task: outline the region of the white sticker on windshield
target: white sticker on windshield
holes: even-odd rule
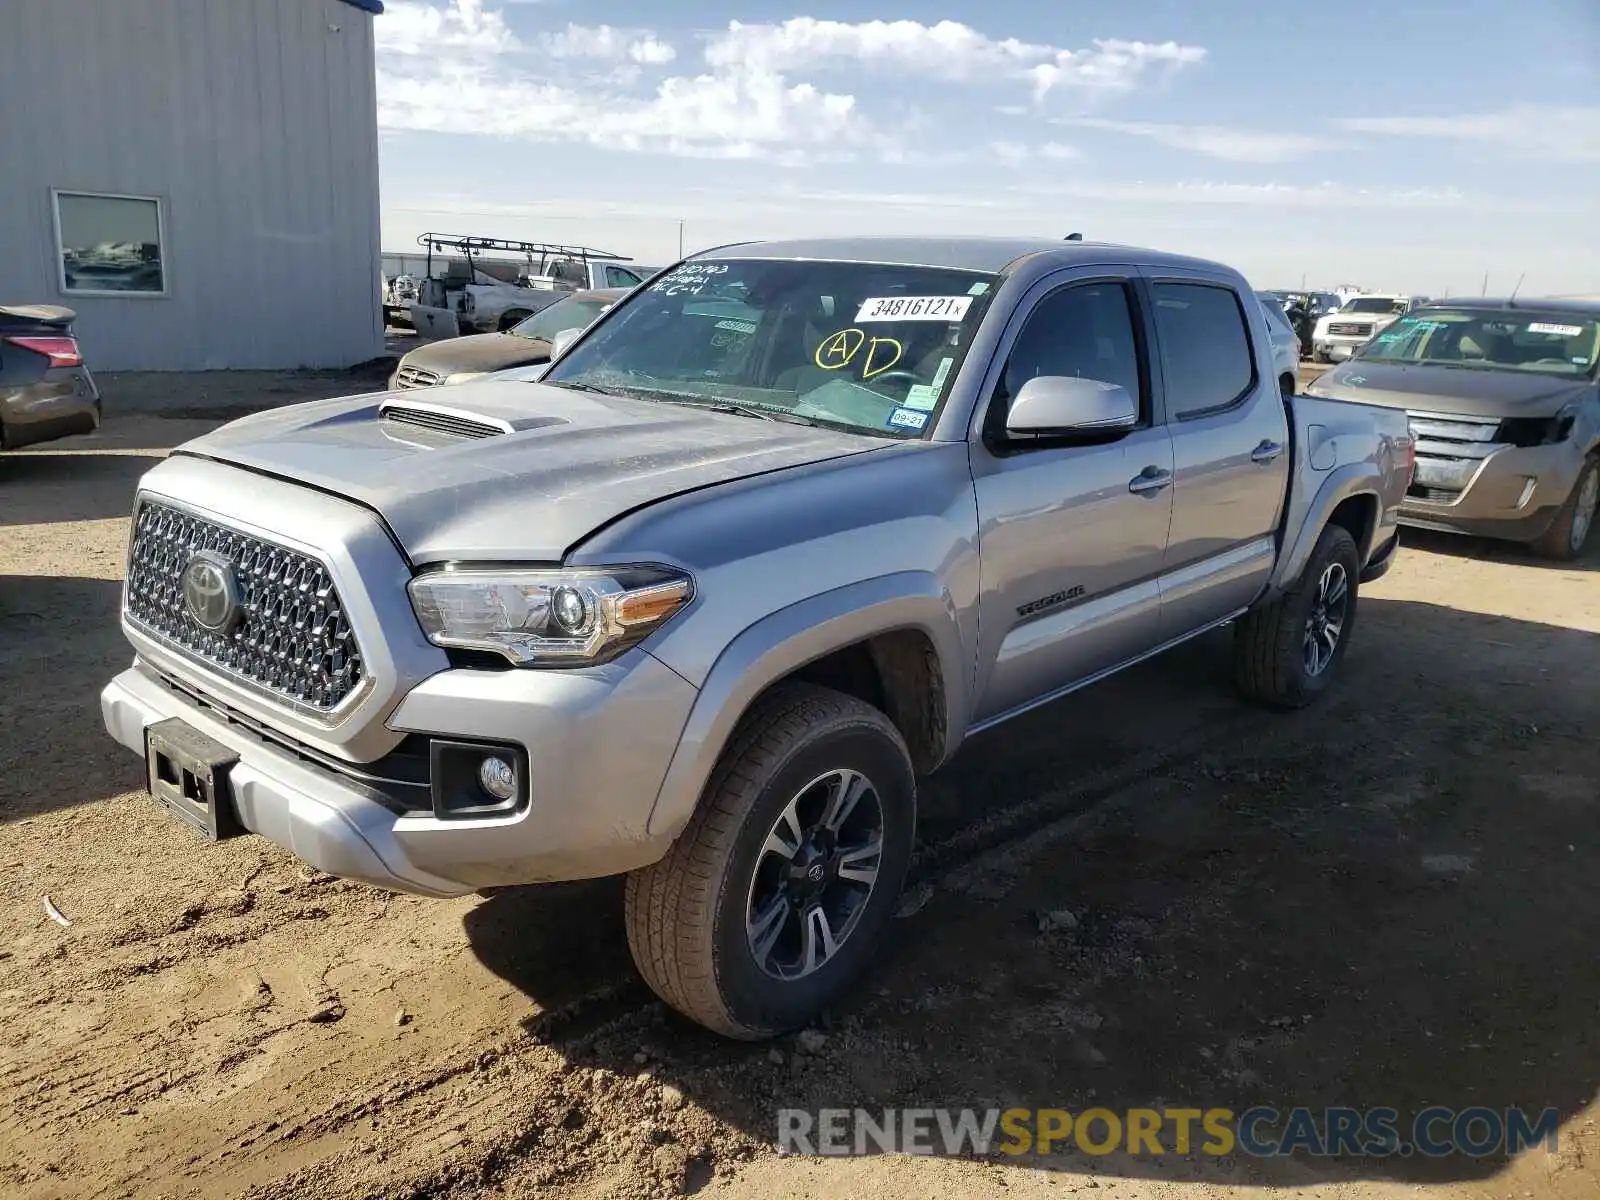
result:
[[[966,296],[908,296],[867,298],[861,305],[855,317],[855,323],[875,321],[931,321],[958,322],[964,319],[973,297]]]
[[[908,390],[903,403],[904,407],[920,411],[931,411],[937,404],[938,389],[930,385],[912,385]]]
[[[1527,332],[1532,333],[1539,333],[1571,338],[1579,336],[1584,332],[1582,326],[1575,326],[1569,325],[1534,322],[1527,325]]]
[[[948,376],[953,363],[953,358],[945,357],[941,361],[928,385],[936,392],[941,389]]]
[[[981,296],[987,293],[990,287],[989,282],[982,281],[973,284],[969,291],[969,295],[976,296]]]

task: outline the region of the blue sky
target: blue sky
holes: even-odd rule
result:
[[[1302,5],[1244,0],[1119,0],[1118,4],[918,3],[778,3],[577,4],[560,0],[390,0],[377,25],[384,248],[408,249],[423,230],[584,243],[659,263],[686,249],[740,239],[832,232],[1068,234],[1223,258],[1263,287],[1356,285],[1431,294],[1508,290],[1525,271],[1524,293],[1600,292],[1600,2],[1590,0],[1425,0],[1409,5],[1367,0]]]

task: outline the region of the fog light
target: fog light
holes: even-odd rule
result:
[[[511,800],[516,794],[517,783],[515,769],[511,763],[502,758],[491,756],[483,759],[478,768],[477,775],[478,782],[483,791],[495,799],[503,802]]]

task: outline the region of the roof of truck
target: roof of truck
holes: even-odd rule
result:
[[[900,236],[860,236],[757,241],[727,245],[704,251],[696,258],[768,258],[887,263],[999,273],[1025,258],[1047,254],[1059,259],[1062,265],[1111,262],[1150,266],[1217,268],[1219,263],[1164,252],[1105,243],[1029,238],[975,236],[904,237]]]
[[[1510,310],[1523,309],[1541,311],[1553,310],[1596,317],[1600,317],[1600,296],[1594,295],[1547,297],[1521,296],[1514,299],[1487,297],[1439,298],[1429,302],[1428,307],[1448,307],[1468,309]]]

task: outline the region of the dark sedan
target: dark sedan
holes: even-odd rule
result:
[[[68,308],[39,305],[0,306],[0,449],[11,449],[95,430],[100,423],[101,398],[71,328],[76,314]]]
[[[390,381],[391,389],[408,389],[464,382],[499,370],[547,362],[551,356],[551,342],[557,333],[567,329],[582,329],[632,289],[612,288],[574,292],[503,332],[444,339],[424,345],[402,357]]]
[[[1525,542],[1547,557],[1576,559],[1590,540],[1600,502],[1600,301],[1567,299],[1471,300],[1429,303],[1396,320],[1346,362],[1329,371],[1308,388],[1310,394],[1406,409],[1416,444],[1415,476],[1399,516],[1403,524]]]

